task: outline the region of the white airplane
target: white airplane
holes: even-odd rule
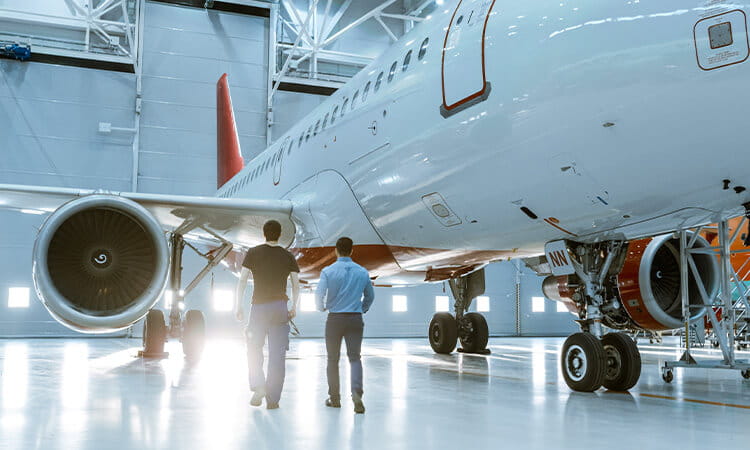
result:
[[[217,84],[219,190],[214,198],[8,185],[0,185],[0,204],[6,208],[34,208],[51,213],[37,236],[32,274],[38,294],[54,317],[69,327],[89,333],[125,328],[148,313],[144,340],[146,354],[162,352],[166,327],[160,311],[152,310],[167,284],[175,296],[168,330],[182,337],[186,355],[200,353],[203,319],[197,310],[181,315],[182,299],[207,271],[226,258],[235,269],[238,252],[261,241],[261,225],[270,217],[283,223],[282,241],[297,254],[303,278],[314,284],[320,269],[334,260],[332,248],[338,236],[350,236],[356,244],[354,257],[369,270],[377,286],[449,280],[455,303],[455,314],[437,313],[429,326],[430,343],[437,353],[451,353],[460,339],[465,352],[483,352],[488,340],[488,325],[480,314],[467,312],[472,299],[484,292],[484,266],[494,261],[520,257],[545,277],[545,293],[578,314],[582,332],[569,337],[562,349],[562,375],[573,390],[629,389],[637,382],[642,364],[635,343],[623,333],[603,333],[602,326],[627,331],[671,329],[681,327],[679,242],[672,232],[743,214],[750,199],[750,157],[742,131],[750,100],[746,7],[713,0],[553,0],[523,1],[465,0],[451,2],[412,30],[276,142],[243,167],[225,75]],[[215,246],[205,269],[188,287],[181,286],[181,258],[186,239]],[[712,294],[718,289],[719,267],[714,257],[695,257],[702,280],[690,282],[691,299],[702,288]],[[690,237],[692,247],[710,246],[701,234]],[[706,308],[694,308],[694,320],[701,318]]]

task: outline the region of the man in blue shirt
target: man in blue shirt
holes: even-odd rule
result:
[[[323,269],[316,292],[316,303],[319,311],[329,311],[325,333],[328,358],[327,367],[327,375],[329,387],[329,397],[326,401],[326,406],[340,407],[339,359],[342,339],[346,342],[347,354],[351,367],[351,389],[355,413],[365,413],[365,408],[362,401],[363,391],[363,380],[361,358],[361,346],[364,325],[362,314],[368,311],[374,299],[374,291],[367,270],[351,260],[353,241],[347,237],[341,237],[336,244],[336,254],[338,258],[335,263]]]

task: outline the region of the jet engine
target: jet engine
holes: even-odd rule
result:
[[[76,199],[66,203],[49,216],[38,233],[33,252],[33,279],[37,294],[54,318],[73,330],[89,333],[102,333],[116,331],[127,327],[144,316],[156,303],[164,290],[169,269],[169,252],[162,228],[155,218],[144,208],[133,201],[117,196],[97,194]]]
[[[680,248],[679,238],[671,234],[631,241],[612,267],[604,284],[605,292],[605,303],[602,307],[604,325],[617,329],[669,330],[683,327],[681,291]],[[547,297],[565,303],[573,312],[583,299],[583,286],[576,275],[561,277],[548,277],[543,284],[543,291]],[[720,271],[717,259],[714,254],[693,253],[692,257],[703,289],[710,299],[716,298],[720,287]],[[702,318],[706,312],[698,280],[688,267],[688,286],[691,322]],[[708,248],[712,245],[701,236],[697,236],[692,248]],[[695,237],[689,233],[689,240]]]
[[[623,306],[633,321],[642,328],[653,330],[663,330],[679,328],[683,325],[682,315],[680,263],[680,246],[679,239],[670,234],[647,239],[633,241],[629,244],[624,264],[618,276],[618,285]],[[711,300],[716,296],[720,287],[720,271],[717,258],[710,254],[693,254],[693,259],[703,288]],[[691,322],[702,318],[706,313],[698,282],[692,271],[688,268],[688,287]],[[702,236],[698,236],[692,248],[706,248],[711,246]]]

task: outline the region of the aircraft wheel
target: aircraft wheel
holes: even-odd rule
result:
[[[567,338],[562,348],[561,359],[562,372],[566,383],[573,391],[592,392],[601,387],[604,377],[606,362],[604,348],[600,340],[590,333],[575,333]]]
[[[602,385],[609,390],[622,391],[626,391],[633,387],[637,382],[641,373],[641,359],[639,351],[636,344],[629,336],[624,333],[610,333],[603,336],[601,342],[604,348],[605,356],[606,360],[604,370],[604,378]]]
[[[147,356],[151,355],[160,356],[164,353],[164,345],[166,341],[166,337],[167,331],[163,311],[156,309],[152,309],[147,314],[144,322],[143,337],[143,354]]]
[[[489,335],[488,326],[485,317],[478,313],[471,312],[464,315],[464,319],[468,328],[464,333],[459,333],[463,351],[469,353],[476,353],[485,349],[488,343]]]
[[[204,347],[205,339],[205,321],[203,313],[198,310],[189,310],[186,314],[183,328],[182,339],[183,353],[188,360],[196,360],[200,358]]]
[[[457,342],[457,328],[456,319],[449,313],[442,312],[434,314],[429,326],[429,339],[431,347],[436,353],[443,354],[449,354],[454,350]]]
[[[674,378],[673,371],[670,369],[664,369],[662,372],[662,378],[666,383],[670,383],[672,382]]]
[[[746,370],[741,371],[741,374],[744,379],[750,379],[750,369],[746,369]]]

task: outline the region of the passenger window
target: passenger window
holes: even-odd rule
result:
[[[334,107],[331,117],[331,123],[332,125],[335,121],[336,117],[338,113],[338,109],[339,109],[338,105]]]
[[[326,113],[325,117],[324,117],[322,125],[322,129],[325,129],[327,125],[329,117],[329,113]]]
[[[356,106],[356,103],[358,99],[359,95],[359,90],[357,90],[353,96],[352,99],[351,106],[351,110],[354,110]]]
[[[378,92],[379,89],[383,78],[384,73],[382,72],[378,75],[374,88],[374,92]]]
[[[318,132],[320,128],[320,124],[321,122],[322,121],[318,120],[315,126],[313,134],[315,136],[317,136]]]
[[[305,140],[306,142],[309,141],[311,135],[312,129],[312,124],[308,129],[306,133]]]
[[[425,38],[421,45],[418,55],[418,60],[422,60],[426,53],[428,48],[429,42],[429,38]]]
[[[397,66],[397,61],[394,61],[390,69],[389,74],[387,79],[389,84],[392,81],[396,72]]]
[[[345,98],[342,105],[341,110],[341,117],[343,117],[346,111],[346,109],[348,105],[349,99],[347,98]]]
[[[362,96],[362,100],[363,104],[365,102],[371,86],[371,82],[369,81],[368,81],[363,91]]]
[[[412,50],[409,50],[405,56],[402,67],[402,72],[405,72],[408,68],[410,61],[412,53]]]

